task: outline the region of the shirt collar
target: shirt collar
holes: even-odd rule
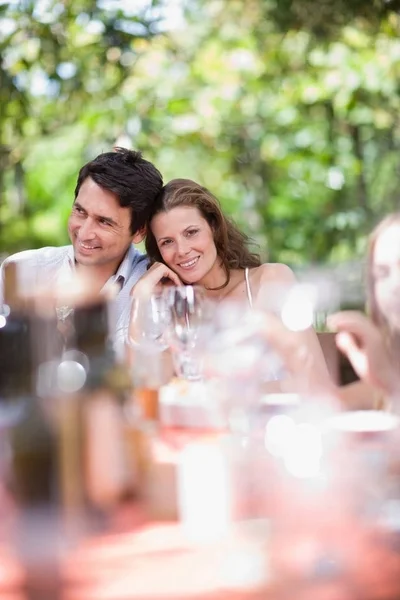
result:
[[[123,287],[128,279],[132,270],[132,266],[135,259],[135,250],[132,244],[130,246],[126,253],[124,258],[121,263],[116,273],[111,277],[109,281],[113,283],[118,283]]]
[[[76,269],[75,268],[75,265],[74,250],[72,245],[71,245],[67,247],[66,260],[72,270]]]
[[[121,289],[128,280],[132,270],[133,265],[137,259],[137,252],[132,244],[131,244],[126,253],[116,273],[109,278],[107,284],[117,283],[120,284]],[[67,264],[69,267],[69,273],[75,270],[75,260],[73,247],[71,244],[68,248],[66,259],[67,257]]]
[[[61,284],[65,284],[71,280],[72,280],[75,269],[75,264],[73,246],[66,246],[66,253],[65,253],[62,261],[61,268],[57,275],[57,281],[61,283]]]

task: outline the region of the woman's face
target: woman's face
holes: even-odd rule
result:
[[[376,302],[380,311],[387,321],[391,328],[400,330],[400,224],[392,224],[384,231],[379,235],[376,241],[373,256],[373,263],[372,267]]]
[[[216,265],[217,257],[217,252],[211,227],[203,217],[198,209],[194,207],[180,206],[167,211],[156,214],[151,221],[151,229],[156,240],[161,255],[165,263],[186,283],[190,284],[200,282],[211,270]]]

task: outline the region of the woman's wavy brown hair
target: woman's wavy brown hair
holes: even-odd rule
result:
[[[197,208],[212,230],[218,256],[227,275],[227,281],[217,289],[221,289],[227,286],[230,280],[230,270],[235,269],[242,269],[260,266],[261,262],[259,255],[250,251],[248,247],[251,242],[250,238],[238,229],[236,225],[223,214],[219,201],[215,197],[208,189],[189,179],[174,179],[165,185],[157,198],[148,224],[145,245],[147,254],[151,262],[164,262],[151,229],[151,220],[157,214],[170,211],[174,208],[184,206]]]
[[[379,223],[371,233],[368,240],[367,263],[367,310],[372,320],[375,324],[382,332],[386,339],[389,346],[393,352],[398,361],[400,357],[400,331],[394,330],[393,328],[379,308],[376,298],[375,288],[374,261],[375,247],[378,237],[384,233],[389,228],[394,225],[400,224],[400,212],[396,212],[388,215]]]

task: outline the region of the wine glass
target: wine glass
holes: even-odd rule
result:
[[[166,370],[168,366],[165,360],[164,351],[169,347],[166,338],[166,331],[170,321],[170,311],[162,294],[155,293],[148,296],[144,296],[133,299],[132,304],[131,317],[128,330],[127,342],[130,349],[128,355],[132,370],[131,375],[137,388],[158,388],[167,375]]]
[[[242,303],[237,301],[227,301],[215,308],[212,324],[212,334],[209,338],[204,353],[204,373],[210,378],[218,382],[220,393],[221,406],[230,428],[236,432],[248,432],[255,415],[261,393],[261,385],[266,369],[271,367],[267,360],[271,358],[272,354],[261,334],[263,323],[262,315],[257,310],[251,310]]]
[[[151,294],[150,296],[142,297],[133,299],[132,304],[131,317],[128,332],[128,344],[147,353],[162,352],[168,348],[168,343],[165,336],[166,330],[171,320],[171,315],[169,307],[163,294]]]
[[[171,320],[169,324],[167,337],[171,351],[177,376],[194,381],[202,379],[202,349],[210,331],[211,304],[207,299],[204,290],[199,287],[187,285],[168,288],[164,293],[170,312]]]

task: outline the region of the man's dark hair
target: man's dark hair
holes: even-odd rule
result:
[[[130,227],[132,235],[142,229],[151,214],[153,204],[163,185],[162,175],[152,163],[143,158],[140,152],[117,147],[113,151],[100,154],[93,160],[84,165],[80,170],[75,190],[75,199],[76,199],[82,184],[89,177],[99,186],[115,194],[121,207],[129,207],[131,211],[131,222]]]

